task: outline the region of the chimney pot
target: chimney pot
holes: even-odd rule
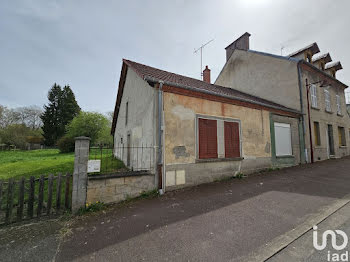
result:
[[[205,69],[203,71],[203,81],[210,84],[211,83],[210,76],[210,71],[211,71],[208,67],[208,65],[206,65]]]

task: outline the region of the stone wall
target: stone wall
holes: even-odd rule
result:
[[[118,176],[114,177],[110,175],[109,176],[89,177],[87,189],[87,198],[86,203],[94,203],[97,201],[105,203],[113,203],[122,201],[130,197],[135,197],[139,195],[143,192],[150,191],[156,189],[154,181],[154,175],[145,174],[141,175]]]

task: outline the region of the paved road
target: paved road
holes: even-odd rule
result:
[[[85,261],[91,260],[100,261],[241,261],[247,259],[249,255],[260,250],[273,250],[271,243],[288,232],[292,232],[315,217],[326,212],[327,208],[337,205],[350,191],[350,157],[339,160],[333,160],[256,175],[240,180],[234,179],[230,181],[214,183],[169,193],[161,197],[149,200],[138,201],[125,206],[114,207],[102,213],[78,219],[72,226],[72,234],[61,243],[56,259],[58,261],[68,261],[72,260]],[[255,254],[255,260],[264,259],[259,254]]]

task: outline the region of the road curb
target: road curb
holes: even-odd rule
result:
[[[239,260],[241,261],[258,262],[267,260],[288,246],[293,242],[305,234],[312,229],[314,225],[316,225],[320,223],[336,212],[350,202],[350,194],[348,194],[340,199],[335,200],[332,204],[327,205],[319,210],[318,212],[311,215],[305,222],[293,229],[282,235],[277,237],[265,245],[260,247],[256,251],[251,253],[247,256]]]

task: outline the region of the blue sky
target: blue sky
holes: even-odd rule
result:
[[[9,0],[0,2],[0,104],[11,107],[31,105],[41,106],[47,102],[47,92],[55,81],[61,85],[69,84],[75,93],[79,104],[83,110],[105,112],[113,110],[116,97],[122,61],[125,58],[173,72],[197,78],[200,78],[200,56],[193,53],[194,49],[211,39],[215,40],[204,49],[203,66],[208,65],[212,70],[212,79],[215,79],[225,62],[225,47],[246,31],[250,33],[250,49],[280,54],[282,45],[284,55],[316,41],[322,52],[330,52],[333,61],[341,61],[344,69],[338,72],[337,77],[346,84],[350,85],[349,21],[350,2],[346,0],[331,1],[319,0],[310,1],[264,0],[186,1],[182,0],[172,1],[102,1],[86,0],[82,1],[18,0]]]

